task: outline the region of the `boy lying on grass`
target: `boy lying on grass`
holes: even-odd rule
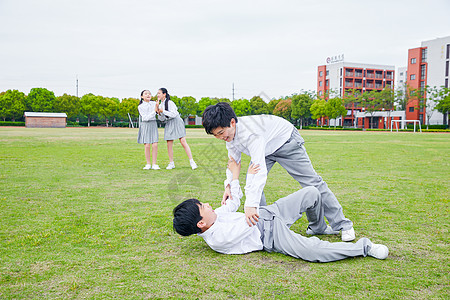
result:
[[[312,262],[329,262],[357,256],[371,256],[378,259],[385,259],[388,255],[388,248],[384,245],[372,243],[368,238],[362,238],[355,243],[335,242],[322,241],[316,237],[305,237],[290,230],[290,226],[299,219],[305,212],[309,223],[309,228],[316,232],[324,232],[327,225],[324,220],[324,210],[320,193],[317,188],[309,186],[278,200],[274,204],[259,207],[259,220],[256,226],[248,226],[244,213],[237,212],[240,205],[240,199],[243,195],[238,180],[241,166],[231,158],[228,164],[228,169],[232,172],[231,191],[231,197],[226,200],[225,204],[215,210],[207,203],[203,203],[196,199],[188,199],[178,205],[173,211],[174,216],[173,225],[176,232],[184,236],[195,234],[200,235],[212,249],[222,254],[242,254],[262,250],[281,253]],[[259,167],[251,164],[247,176],[253,176],[259,171]]]

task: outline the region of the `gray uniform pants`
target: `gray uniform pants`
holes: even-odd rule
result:
[[[332,243],[313,237],[308,238],[296,233],[290,229],[290,226],[302,216],[302,213],[306,213],[312,231],[321,232],[327,227],[323,217],[324,211],[320,191],[314,187],[306,187],[286,197],[280,199],[271,205],[260,207],[260,218],[257,225],[262,234],[261,235],[265,251],[281,253],[312,262],[329,262],[357,256],[366,256],[371,246],[370,239],[363,238],[354,243],[337,242]]]
[[[328,187],[325,181],[318,175],[314,169],[303,145],[304,141],[296,129],[294,129],[290,138],[287,142],[273,153],[265,157],[268,174],[276,161],[303,187],[314,186],[320,191],[324,208],[324,214],[333,230],[337,231],[344,230],[348,230],[353,227],[353,223],[343,215],[342,207],[333,193]],[[260,204],[262,206],[266,205],[265,196],[263,192]],[[313,229],[313,231],[319,234],[324,231],[317,231]]]

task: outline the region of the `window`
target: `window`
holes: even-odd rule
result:
[[[319,96],[322,96],[323,95],[323,91],[319,91]]]
[[[445,80],[445,87],[448,88],[449,88],[448,82],[448,78],[446,79]]]
[[[319,73],[319,77],[322,77],[323,75],[323,71],[320,71]]]
[[[326,76],[329,76],[329,70],[326,71]]]
[[[446,61],[446,65],[445,76],[448,76],[449,74],[449,61]]]
[[[403,72],[402,73],[401,71],[400,76],[403,76]]]
[[[329,80],[326,80],[326,86],[329,86]]]
[[[416,62],[416,58],[412,58],[411,60],[411,64],[415,64]]]
[[[422,62],[426,62],[427,60],[427,49],[425,48],[426,49],[422,49]]]
[[[426,65],[424,64],[422,65],[421,66],[421,80],[424,80],[426,75]]]
[[[322,81],[319,81],[319,85],[321,88],[322,85]]]
[[[340,68],[340,76],[342,76],[342,68]]]
[[[450,44],[447,44],[446,59],[449,59],[450,57]]]
[[[423,91],[425,88],[425,83],[426,82],[422,81],[420,83],[420,87]]]
[[[340,78],[340,87],[342,87],[342,78]]]
[[[409,107],[409,112],[414,112],[414,107]]]
[[[416,78],[415,74],[411,74],[410,76],[410,80],[415,80]]]

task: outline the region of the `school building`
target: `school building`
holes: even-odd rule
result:
[[[418,90],[423,89],[427,86],[440,88],[442,86],[449,88],[449,71],[450,49],[450,36],[442,38],[438,38],[422,42],[421,47],[413,48],[408,50],[408,62],[406,70],[406,86]],[[406,118],[409,120],[419,120],[423,124],[428,123],[426,109],[433,109],[436,104],[431,102],[425,106],[420,107],[418,99],[413,99],[407,104],[406,111]],[[443,114],[437,111],[433,111],[427,115],[430,117],[429,124],[446,124],[447,120]]]
[[[394,66],[345,62],[343,54],[332,58],[327,58],[327,64],[318,67],[317,80],[317,94],[319,97],[327,95],[332,91],[338,93],[339,97],[343,98],[348,93],[353,90],[357,91],[360,93],[373,90],[381,91],[386,87],[394,88],[394,84],[395,70]],[[390,128],[390,121],[400,119],[402,116],[393,116],[392,113],[381,111],[375,115],[366,113],[364,108],[358,103],[347,106],[347,114],[343,119],[339,118],[336,120],[321,120],[323,124],[333,126],[335,121],[337,126],[368,128]]]

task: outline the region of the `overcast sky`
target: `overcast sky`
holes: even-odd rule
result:
[[[232,83],[235,87],[235,98],[249,98],[263,91],[271,98],[316,89],[317,66],[326,64],[326,57],[344,54],[347,62],[393,65],[397,68],[406,65],[408,48],[419,47],[422,41],[450,35],[450,0],[375,1],[353,0],[294,0],[264,1],[166,0],[162,1],[144,0],[0,0],[0,90],[17,89],[27,94],[33,87],[44,87],[55,92],[56,97],[65,93],[76,95],[76,77],[79,81],[79,96],[89,93],[116,98],[138,97],[142,89],[150,89],[154,95],[159,87],[166,87],[170,94],[181,96],[232,98]]]

